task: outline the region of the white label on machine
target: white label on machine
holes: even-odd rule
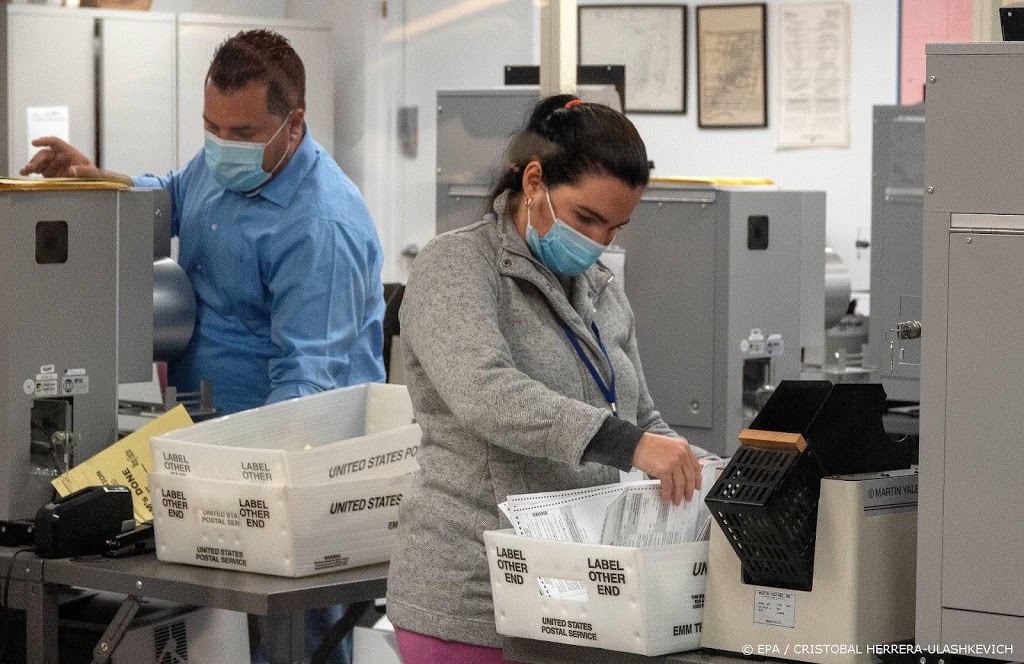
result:
[[[89,380],[87,375],[70,375],[69,371],[63,379],[61,383],[61,390],[64,395],[72,395],[87,394],[89,391]]]
[[[884,476],[863,481],[863,513],[873,515],[886,514],[916,510],[918,503],[918,474],[909,475]]]
[[[741,340],[740,345],[741,352],[745,354],[756,355],[763,355],[765,352],[765,337],[760,329],[755,328],[751,330],[747,338]]]
[[[58,396],[58,380],[55,375],[51,377],[41,376],[37,376],[35,383],[35,395],[42,397],[53,397]]]
[[[793,628],[795,623],[796,594],[784,592],[776,590],[754,589],[754,608],[753,623]]]

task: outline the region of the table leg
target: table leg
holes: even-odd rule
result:
[[[26,615],[26,664],[58,664],[58,603],[59,587],[39,582],[27,582]]]
[[[270,664],[303,664],[305,652],[305,611],[296,611],[291,613],[271,614],[267,616],[267,632],[266,640]]]

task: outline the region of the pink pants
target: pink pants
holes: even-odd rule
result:
[[[519,664],[503,658],[503,651],[499,648],[491,648],[454,641],[448,641],[395,627],[395,634],[403,664]]]

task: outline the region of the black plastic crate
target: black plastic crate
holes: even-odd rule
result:
[[[805,450],[760,447],[745,443],[733,456],[706,497],[707,504],[741,562],[745,583],[804,591],[812,590],[820,479],[826,475],[891,470],[908,465],[893,447],[882,427],[885,393],[879,384],[833,384],[826,381],[782,381],[752,424],[750,429],[803,435]]]
[[[821,478],[815,463],[802,452],[741,447],[732,458],[707,497],[706,502],[742,562],[745,582],[760,585],[810,591],[812,584],[819,483],[812,480]]]

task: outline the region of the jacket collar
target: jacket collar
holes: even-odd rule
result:
[[[613,279],[611,271],[599,261],[580,276],[572,279],[569,297],[554,273],[545,266],[535,257],[525,241],[518,233],[513,220],[497,212],[503,208],[505,193],[495,201],[496,212],[491,217],[498,230],[500,246],[497,257],[497,270],[501,275],[524,280],[536,286],[548,302],[554,313],[567,323],[579,339],[583,340],[597,353],[601,352],[590,328],[596,312],[596,304]]]
[[[527,261],[533,268],[532,272],[534,277],[539,276],[557,289],[558,292],[564,293],[556,275],[535,257],[525,241],[519,234],[512,219],[503,214],[509,192],[505,191],[496,198],[493,205],[493,216],[499,228],[501,247],[499,254],[499,272],[506,273],[510,266],[504,264],[505,253],[511,254]],[[572,281],[572,290],[574,305],[577,294],[586,296],[591,304],[589,308],[594,309],[593,305],[612,281],[613,273],[600,261]],[[524,273],[512,275],[528,279],[530,275]],[[531,283],[536,278],[530,278]]]

